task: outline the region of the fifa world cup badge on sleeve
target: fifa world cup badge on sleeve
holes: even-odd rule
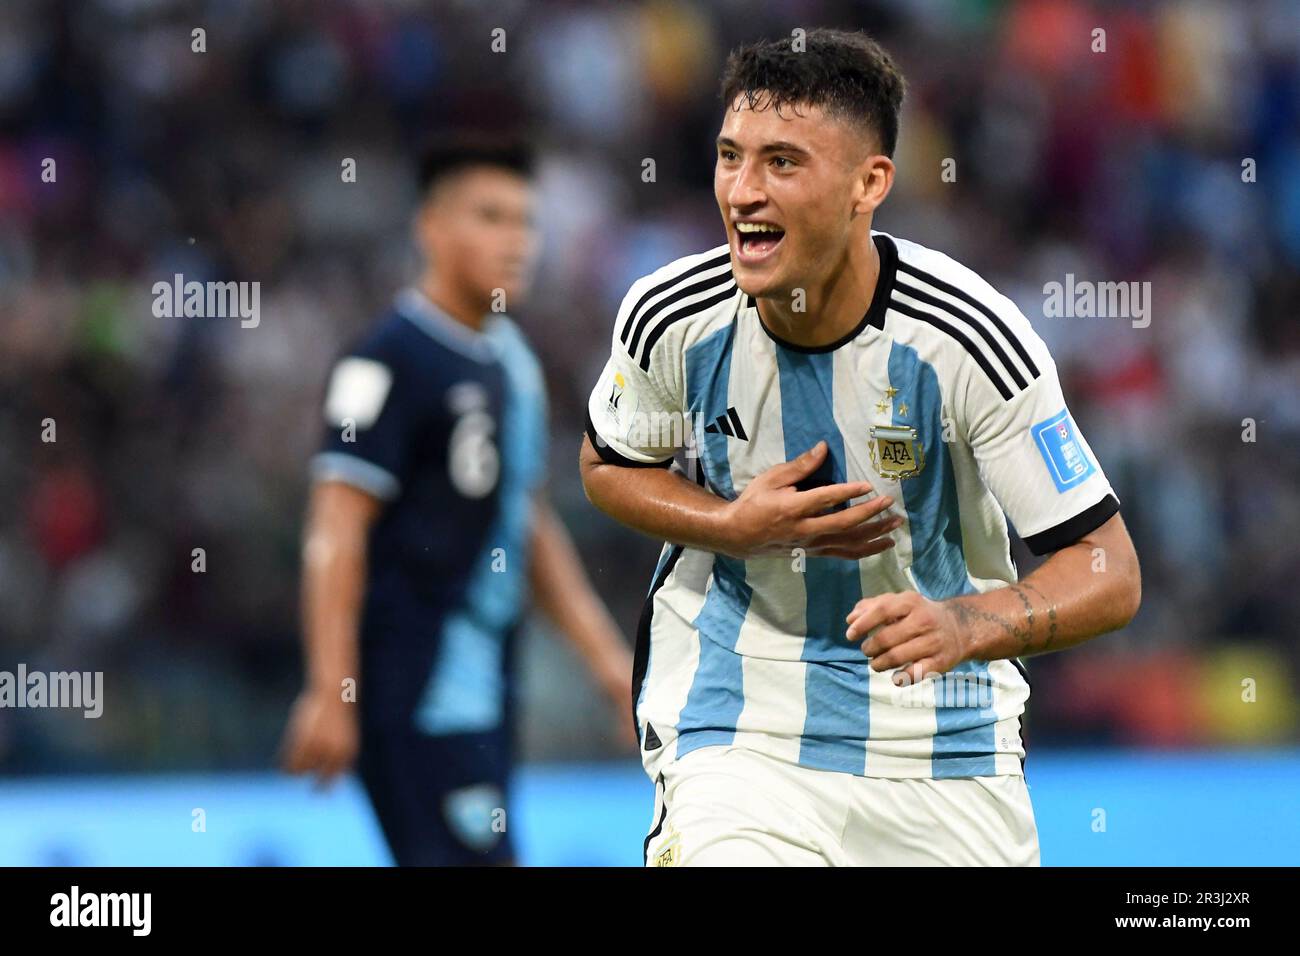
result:
[[[1095,467],[1077,438],[1068,410],[1062,409],[1059,413],[1032,427],[1032,433],[1058,491],[1062,493],[1080,484],[1096,471]]]
[[[622,398],[626,385],[625,379],[621,373],[616,372],[614,376],[610,394],[607,400],[607,410],[612,419],[617,423],[619,415],[619,404]]]
[[[902,480],[919,474],[925,465],[924,451],[916,429],[908,426],[883,426],[873,425],[870,429],[870,454],[872,466],[881,477],[890,480]]]

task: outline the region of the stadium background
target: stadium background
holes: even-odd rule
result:
[[[375,826],[352,782],[324,795],[274,772],[275,749],[300,676],[296,619],[299,530],[324,378],[331,359],[413,272],[407,233],[414,146],[447,126],[528,129],[539,142],[543,256],[533,297],[515,312],[544,361],[552,397],[551,492],[605,598],[630,633],[658,548],[608,521],[586,503],[574,468],[585,398],[605,359],[614,309],[630,281],[674,257],[717,244],[721,235],[711,197],[712,143],[720,118],[716,78],[727,50],[742,41],[820,25],[867,28],[896,55],[910,83],[895,188],[877,227],[949,252],[1017,301],[1054,352],[1073,410],[1119,492],[1144,568],[1144,606],[1132,626],[1074,652],[1033,659],[1028,763],[1047,863],[1295,863],[1300,857],[1300,759],[1296,689],[1300,654],[1300,21],[1291,2],[1085,3],[1068,0],[796,0],[700,3],[5,0],[0,22],[0,669],[104,671],[105,713],[0,709],[0,863],[366,863],[385,859]],[[573,656],[536,626],[526,642],[516,831],[527,863],[635,863],[650,812],[650,787]],[[155,319],[150,288],[179,272],[191,279],[261,283],[261,324],[244,330],[237,319]],[[1044,316],[1044,285],[1067,276],[1096,281],[1150,281],[1153,321]],[[342,159],[356,159],[357,182],[341,182]],[[192,832],[192,809],[205,808],[207,832]],[[190,51],[194,28],[206,30],[206,53]],[[41,182],[45,158],[57,160],[57,182]],[[40,441],[45,418],[57,422],[57,442]],[[195,547],[206,549],[206,572],[190,570]],[[506,52],[491,52],[493,29],[505,29]],[[1244,418],[1256,421],[1257,441],[1242,442]]]

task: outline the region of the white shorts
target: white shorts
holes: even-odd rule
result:
[[[875,778],[802,767],[750,750],[733,747],[706,747],[666,765],[656,787],[654,819],[644,847],[647,866],[1036,866],[1040,864],[1036,824],[1024,776],[1006,775],[943,779],[917,778]]]

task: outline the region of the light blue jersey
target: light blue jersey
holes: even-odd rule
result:
[[[605,460],[630,467],[670,466],[678,452],[698,480],[723,498],[734,499],[756,475],[827,440],[830,453],[814,484],[867,480],[905,520],[892,550],[858,561],[793,554],[744,560],[666,544],[653,581],[638,645],[634,693],[646,767],[653,779],[664,762],[709,745],[751,748],[808,767],[879,777],[962,777],[1022,773],[1021,719],[1030,689],[1018,661],[966,662],[939,681],[899,689],[845,639],[845,616],[862,597],[912,590],[937,600],[1014,583],[1007,517],[1036,554],[1060,549],[1098,527],[1119,509],[1117,500],[1090,448],[1069,416],[1051,357],[1019,309],[971,271],[932,249],[874,232],[882,266],[875,296],[857,328],[838,342],[815,350],[780,341],[761,323],[755,302],[736,287],[726,246],[676,261],[633,284],[616,318],[611,359],[589,400],[588,435]]]

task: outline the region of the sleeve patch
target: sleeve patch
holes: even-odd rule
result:
[[[391,388],[393,379],[391,370],[380,362],[370,359],[351,357],[339,361],[330,379],[325,406],[325,417],[331,426],[342,427],[348,418],[353,420],[358,429],[365,430],[372,426],[381,413]]]
[[[635,404],[635,396],[627,387],[627,383],[623,375],[619,372],[615,372],[606,403],[606,409],[613,424],[620,428],[628,406]]]
[[[1064,493],[1079,485],[1096,472],[1096,466],[1088,457],[1077,437],[1073,422],[1067,410],[1063,408],[1059,413],[1033,426],[1031,430],[1036,444],[1059,493]]]

